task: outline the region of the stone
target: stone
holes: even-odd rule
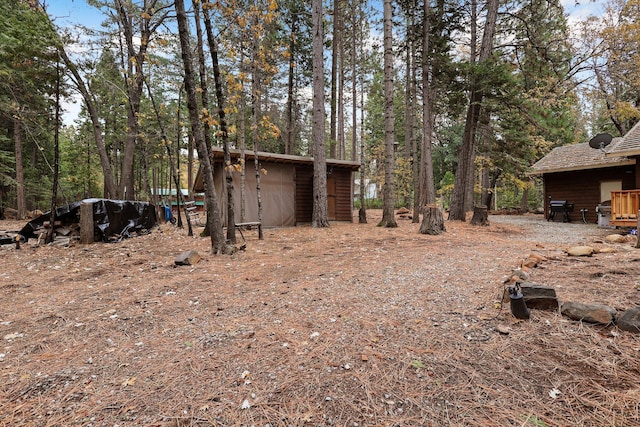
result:
[[[525,283],[520,283],[520,288],[525,304],[527,308],[548,311],[557,311],[559,307],[559,303],[557,297],[555,289],[553,287],[532,283]],[[508,289],[505,288],[503,299],[505,303],[510,301],[509,293]]]
[[[573,320],[581,321],[598,324],[608,325],[614,322],[617,312],[614,308],[603,304],[587,304],[576,302],[566,302],[562,304],[561,313]]]
[[[547,258],[539,254],[532,252],[521,263],[522,267],[532,268],[536,268],[540,263],[547,260]]]
[[[512,329],[505,325],[498,325],[495,327],[495,331],[503,335],[509,335]]]
[[[601,253],[605,254],[609,253],[609,254],[619,252],[613,247],[602,247],[604,248],[599,248],[597,251],[597,253]]]
[[[593,247],[587,246],[575,246],[567,249],[566,251],[569,256],[592,256],[595,251]]]
[[[640,307],[635,307],[625,311],[617,318],[616,323],[619,329],[630,332],[640,333]]]
[[[194,265],[199,262],[201,258],[197,251],[193,250],[189,250],[184,252],[176,257],[175,262],[174,260],[175,265]]]
[[[512,277],[517,277],[519,282],[529,280],[530,276],[530,274],[526,271],[525,271],[521,268],[517,268],[512,271]]]
[[[610,243],[625,243],[626,241],[626,237],[619,234],[611,234],[606,236],[606,241]]]

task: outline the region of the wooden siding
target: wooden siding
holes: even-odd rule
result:
[[[308,167],[298,166],[296,169],[296,217],[297,223],[308,223],[312,221],[313,207],[313,169]],[[352,174],[351,170],[333,166],[330,170],[331,176],[335,178],[336,204],[335,220],[340,221],[353,221],[352,206]]]
[[[549,212],[549,200],[565,200],[574,205],[574,209],[569,215],[571,222],[582,222],[581,209],[587,209],[586,218],[588,223],[597,223],[597,215],[595,209],[600,202],[600,183],[604,181],[622,181],[622,190],[635,189],[635,175],[633,166],[616,167],[544,174],[545,217],[548,218]],[[556,214],[555,221],[561,220],[562,216]]]
[[[353,221],[352,173],[351,170],[340,169],[333,167],[332,176],[334,176],[336,181],[336,221]]]
[[[308,167],[296,166],[296,196],[295,200],[296,218],[296,223],[309,223],[312,221],[313,207],[313,169]]]

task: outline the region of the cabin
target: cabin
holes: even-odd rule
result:
[[[240,215],[241,199],[241,175],[238,167],[241,157],[240,150],[230,149],[233,176],[235,223],[258,221],[258,211],[255,163],[257,157],[259,167],[262,210],[262,226],[270,227],[293,226],[311,222],[313,210],[313,158],[308,157],[261,152],[245,151],[244,156],[246,169],[244,186],[245,196],[245,216],[242,220]],[[328,216],[330,221],[344,221],[353,222],[354,173],[360,168],[359,162],[340,160],[326,159]],[[214,182],[224,224],[227,225],[227,197],[223,183],[224,179],[223,166],[224,155],[222,148],[214,148],[211,155],[214,160]],[[193,192],[204,192],[202,172],[200,168],[194,182]]]
[[[629,159],[633,162],[632,167],[634,179],[632,183],[620,189],[611,190],[611,218],[610,223],[615,226],[634,227],[638,226],[638,217],[640,205],[640,123],[640,121],[616,143],[612,143],[605,148],[605,157],[609,160],[615,161],[616,160]]]
[[[542,176],[545,205],[544,210],[545,218],[549,220],[565,220],[592,223],[598,223],[597,207],[612,202],[610,225],[622,225],[614,223],[614,205],[613,194],[620,192],[625,193],[636,188],[640,188],[636,182],[638,176],[636,160],[625,155],[609,156],[608,152],[622,142],[623,138],[616,138],[604,149],[592,148],[588,142],[557,147],[533,165],[529,175]],[[564,202],[566,211],[559,215],[552,210],[551,202]],[[637,152],[640,157],[640,144]]]

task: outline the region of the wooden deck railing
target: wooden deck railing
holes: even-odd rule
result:
[[[640,207],[640,190],[629,190],[625,191],[611,191],[611,217],[610,224],[617,226],[636,226],[638,222],[638,211]]]

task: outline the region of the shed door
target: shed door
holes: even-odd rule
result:
[[[602,181],[600,184],[600,201],[602,202],[611,200],[611,191],[622,191],[622,181]]]
[[[336,220],[336,203],[337,199],[336,188],[336,181],[335,177],[327,176],[327,193],[328,215],[328,220]]]

